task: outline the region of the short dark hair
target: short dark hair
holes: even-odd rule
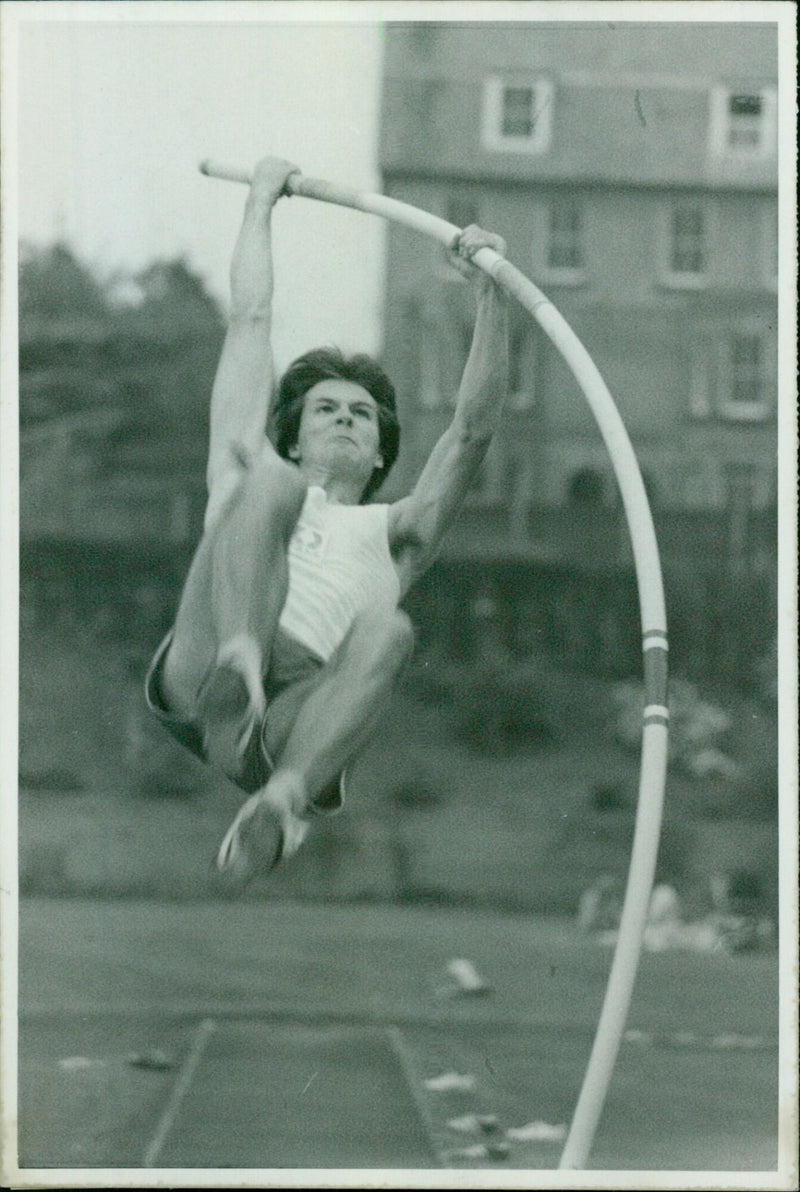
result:
[[[319,382],[330,379],[345,380],[360,386],[372,396],[377,405],[380,451],[384,464],[374,469],[361,497],[362,504],[380,487],[397,458],[400,432],[396,409],[395,390],[385,371],[367,354],[356,354],[346,358],[338,348],[328,347],[309,351],[297,358],[288,368],[279,384],[271,416],[271,432],[278,454],[288,460],[290,449],[297,441],[306,393]]]

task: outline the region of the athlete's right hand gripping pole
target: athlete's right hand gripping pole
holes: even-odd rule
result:
[[[489,248],[481,248],[471,259],[523,305],[552,341],[576,379],[595,416],[617,478],[631,538],[639,597],[644,657],[644,705],[640,781],[634,838],[617,945],[590,1058],[560,1163],[563,1169],[585,1169],[623,1034],[638,964],[655,871],[661,824],[667,764],[667,636],[662,574],[652,517],[636,456],[612,397],[587,350],[544,293],[509,262]],[[286,183],[287,193],[360,210],[401,224],[449,245],[461,230],[457,226],[403,202],[382,195],[358,191],[319,179],[292,173]],[[207,175],[247,184],[252,180],[247,171],[207,161],[199,168]]]

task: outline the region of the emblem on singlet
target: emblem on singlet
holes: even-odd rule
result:
[[[297,525],[289,546],[289,554],[312,563],[320,563],[324,557],[327,536],[320,530],[306,523],[301,522]]]

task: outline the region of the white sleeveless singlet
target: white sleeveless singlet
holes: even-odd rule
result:
[[[279,627],[327,661],[344,638],[356,615],[366,608],[391,610],[397,607],[400,597],[400,581],[390,553],[388,538],[388,505],[329,505],[324,488],[311,486],[288,549],[289,585],[287,598],[279,622]]]

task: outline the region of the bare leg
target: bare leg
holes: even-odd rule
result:
[[[363,614],[356,620],[342,646],[327,668],[327,674],[301,708],[268,786],[292,788],[292,809],[299,814],[339,773],[365,743],[380,716],[400,670],[409,657],[413,641],[411,626],[405,614],[396,611],[392,616]]]
[[[413,636],[408,618],[399,611],[390,615],[366,613],[358,617],[333,660],[327,665],[325,677],[302,705],[269,782],[244,805],[221,845],[217,864],[222,870],[236,863],[245,870],[262,860],[268,864],[275,854],[274,832],[276,821],[282,830],[282,855],[289,855],[300,846],[308,828],[301,818],[309,803],[331,782],[368,740],[402,666],[411,652]],[[272,857],[268,856],[263,839],[273,832]],[[239,848],[250,855],[242,865]]]
[[[195,717],[206,693],[209,673],[217,685],[212,694],[219,704],[230,689],[234,719],[255,723],[264,707],[261,680],[268,661],[288,585],[287,545],[305,499],[306,487],[295,466],[279,459],[267,444],[259,458],[242,473],[239,489],[201,542],[189,572],[176,619],[174,637],[165,662],[163,685],[166,704],[181,716]],[[209,758],[227,771],[236,765],[235,749],[230,758]],[[202,708],[210,720],[219,719],[225,731],[225,716]]]

